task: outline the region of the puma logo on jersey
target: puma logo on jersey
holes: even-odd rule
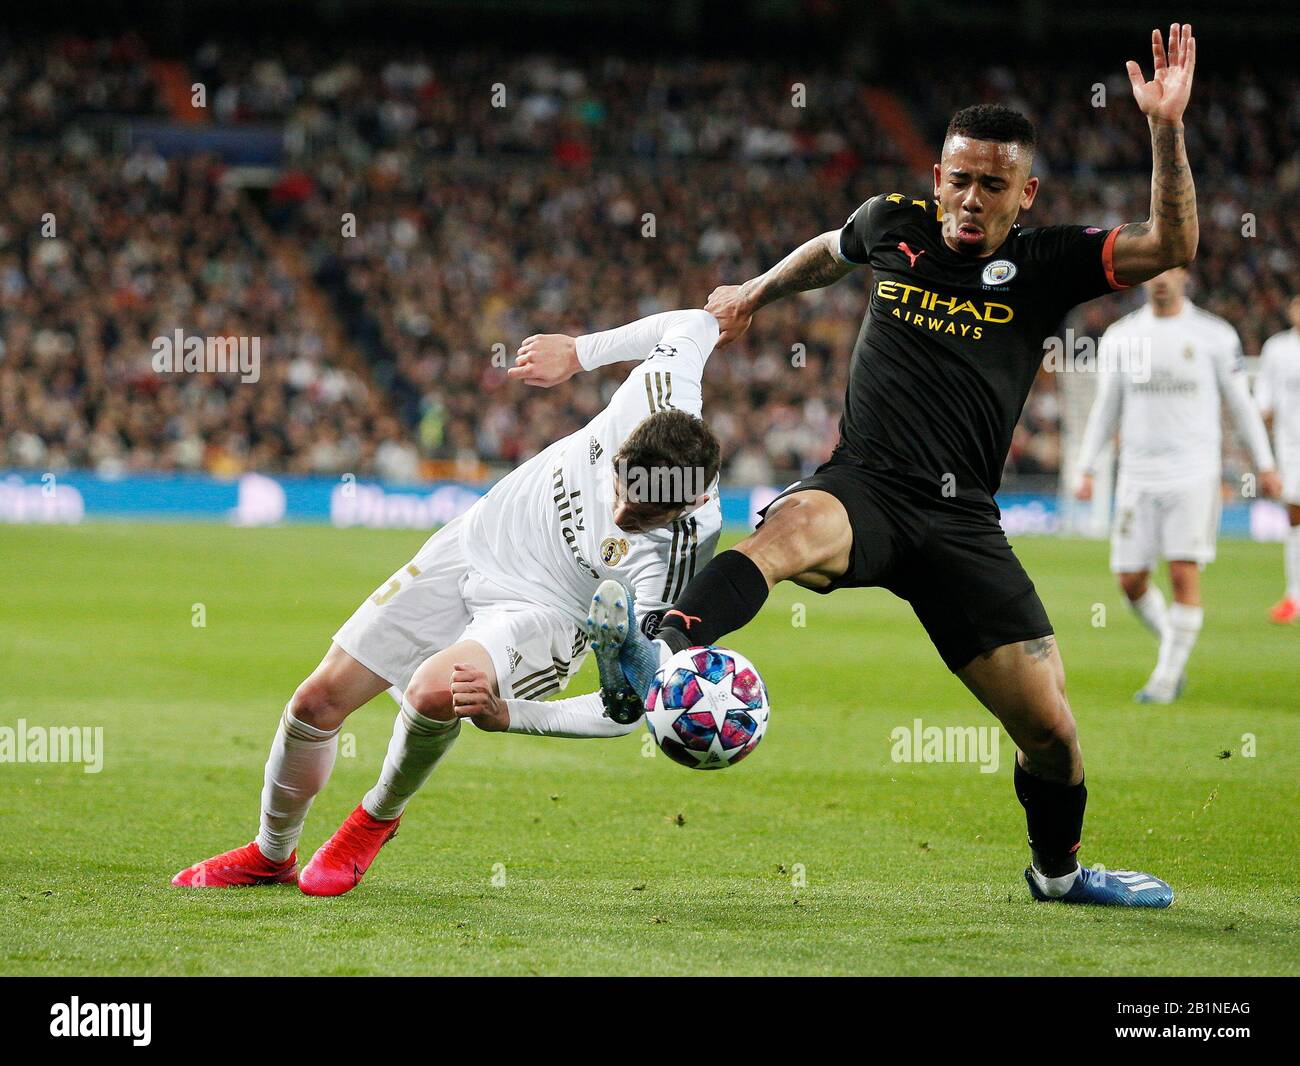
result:
[[[919,257],[925,253],[924,249],[914,252],[912,250],[906,242],[900,241],[896,247],[907,256],[909,260],[909,265],[914,268]]]
[[[599,458],[603,455],[603,447],[596,438],[592,437],[589,443],[589,465],[594,466]]]

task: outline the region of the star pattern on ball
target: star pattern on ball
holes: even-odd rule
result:
[[[731,686],[735,676],[728,672],[717,683],[700,674],[696,674],[696,680],[701,692],[701,698],[691,707],[692,711],[707,710],[712,713],[718,732],[722,730],[728,711],[737,710],[750,712],[748,705],[735,694]]]

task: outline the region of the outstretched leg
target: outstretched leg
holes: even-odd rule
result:
[[[786,579],[812,589],[824,589],[848,570],[854,537],[845,507],[836,497],[822,490],[805,490],[777,500],[758,529],[734,548],[718,554],[694,578],[665,615],[653,641],[639,630],[630,593],[615,582],[604,582],[593,601],[588,631],[601,673],[603,696],[612,713],[634,700],[643,701],[663,657],[687,647],[710,644],[748,623],[760,610],[773,586]]]
[[[792,494],[775,503],[761,526],[729,552],[720,553],[690,582],[661,624],[659,634],[674,649],[710,643],[748,623],[758,613],[772,587],[786,579],[812,589],[824,589],[847,571],[854,539],[848,513],[838,498],[823,490],[809,490]]]

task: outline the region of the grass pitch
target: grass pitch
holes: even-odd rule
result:
[[[262,765],[283,703],[324,652],[334,627],[423,541],[419,532],[92,525],[66,528],[0,527],[7,577],[0,605],[0,726],[103,726],[105,761],[96,775],[77,765],[0,764],[0,972],[11,974],[1300,974],[1300,896],[1286,866],[1300,848],[1295,785],[1300,745],[1300,629],[1269,626],[1264,616],[1280,585],[1279,548],[1227,541],[1206,578],[1207,621],[1184,698],[1172,709],[1139,708],[1129,701],[1154,662],[1155,644],[1121,604],[1100,543],[1024,538],[1016,545],[1058,628],[1088,767],[1089,805],[1083,861],[1159,873],[1179,895],[1165,913],[1035,905],[1022,882],[1025,825],[1011,789],[1012,744],[1003,736],[996,774],[971,763],[894,763],[890,733],[902,725],[991,725],[992,720],[944,669],[906,605],[878,589],[821,596],[781,586],[754,624],[729,639],[764,671],[775,707],[762,747],[738,768],[695,774],[649,752],[641,732],[611,742],[486,735],[468,726],[358,890],[341,899],[308,899],[293,888],[185,892],[167,884],[175,870],[255,835]],[[379,769],[396,707],[384,696],[350,718],[332,781],[313,807],[299,853],[304,861],[360,799]],[[568,691],[588,691],[596,677],[590,662]]]

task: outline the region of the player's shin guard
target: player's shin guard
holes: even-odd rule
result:
[[[1026,812],[1029,843],[1034,855],[1034,862],[1039,871],[1050,876],[1060,876],[1076,866],[1075,855],[1079,848],[1087,796],[1087,791],[1082,780],[1077,785],[1065,785],[1030,774],[1017,760],[1014,771],[1014,785],[1017,797]]]
[[[437,763],[451,747],[460,731],[460,719],[438,720],[422,715],[404,698],[395,722],[392,736],[379,780],[362,800],[362,808],[373,818],[384,822],[400,817],[410,799],[429,777]]]
[[[669,611],[665,613],[656,635],[675,652],[689,647],[712,644],[726,634],[743,627],[756,616],[770,593],[766,579],[753,561],[739,551],[729,550],[718,554],[688,585]]]
[[[312,801],[328,780],[336,757],[338,730],[322,730],[300,721],[286,705],[265,767],[261,806],[261,825],[256,841],[262,854],[273,862],[284,862],[295,848]]]

